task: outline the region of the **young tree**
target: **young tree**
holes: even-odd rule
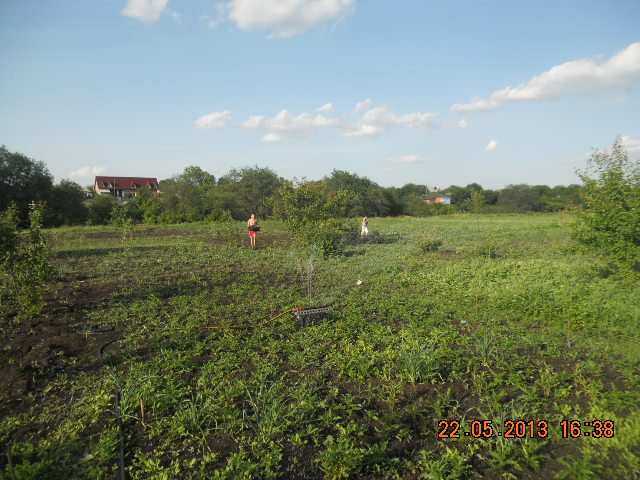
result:
[[[285,221],[292,233],[299,239],[308,244],[315,244],[324,255],[330,255],[339,253],[344,245],[342,239],[348,228],[339,217],[343,217],[357,199],[354,193],[348,190],[330,191],[327,180],[293,182],[285,180],[272,201],[274,214]]]
[[[51,254],[46,237],[42,230],[45,208],[44,202],[32,202],[29,206],[29,226],[27,234],[23,239],[19,238],[17,231],[18,222],[17,213],[17,208],[13,205],[0,214],[0,309],[3,313],[12,308],[17,308],[19,317],[24,318],[40,314],[45,304],[44,299],[44,293],[45,283],[51,279],[54,273],[54,269],[51,260]]]
[[[579,243],[613,260],[621,266],[634,270],[640,270],[640,162],[630,160],[622,145],[621,139],[617,138],[610,151],[605,150],[593,152],[586,169],[577,172],[583,183],[580,193],[583,203],[578,212],[578,219],[573,230],[575,237]]]

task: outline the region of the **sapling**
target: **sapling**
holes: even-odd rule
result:
[[[45,206],[43,202],[32,202],[29,206],[29,212],[30,226],[25,237],[21,242],[17,230],[18,221],[15,207],[10,207],[2,214],[0,222],[1,227],[0,252],[0,275],[2,279],[0,286],[0,296],[3,300],[2,304],[6,307],[17,306],[19,312],[19,316],[24,318],[40,314],[44,305],[44,284],[52,278],[54,271],[51,261],[51,256],[46,237],[42,231]]]

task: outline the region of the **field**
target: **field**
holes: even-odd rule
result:
[[[351,244],[341,256],[326,258],[292,242],[282,223],[263,221],[258,250],[249,250],[247,238],[235,246],[209,224],[136,227],[130,232],[104,227],[64,228],[48,231],[59,276],[49,290],[44,316],[23,321],[4,317],[0,348],[0,479],[120,479],[122,462],[130,479],[547,479],[640,479],[640,280],[618,275],[595,257],[577,252],[567,230],[574,217],[567,214],[506,215],[455,215],[426,218],[371,219],[371,242]],[[292,314],[277,315],[297,306],[331,304],[330,314],[300,325]]]

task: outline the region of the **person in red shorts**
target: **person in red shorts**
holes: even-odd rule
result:
[[[257,232],[259,229],[258,225],[258,221],[255,214],[251,214],[251,216],[249,220],[248,221],[248,226],[251,243],[251,248],[253,249],[257,248],[256,245],[256,240]]]

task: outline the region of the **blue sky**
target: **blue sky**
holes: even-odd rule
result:
[[[406,0],[243,0],[221,1],[187,0],[1,0],[0,5],[0,145],[45,162],[58,181],[67,177],[87,186],[95,175],[171,177],[189,165],[198,165],[218,177],[230,169],[245,166],[269,167],[285,178],[320,178],[336,168],[366,176],[384,186],[399,186],[411,182],[443,187],[477,182],[489,189],[516,183],[556,185],[579,183],[574,169],[583,167],[592,149],[608,148],[619,135],[633,159],[640,157],[640,8],[638,0],[580,1]]]

